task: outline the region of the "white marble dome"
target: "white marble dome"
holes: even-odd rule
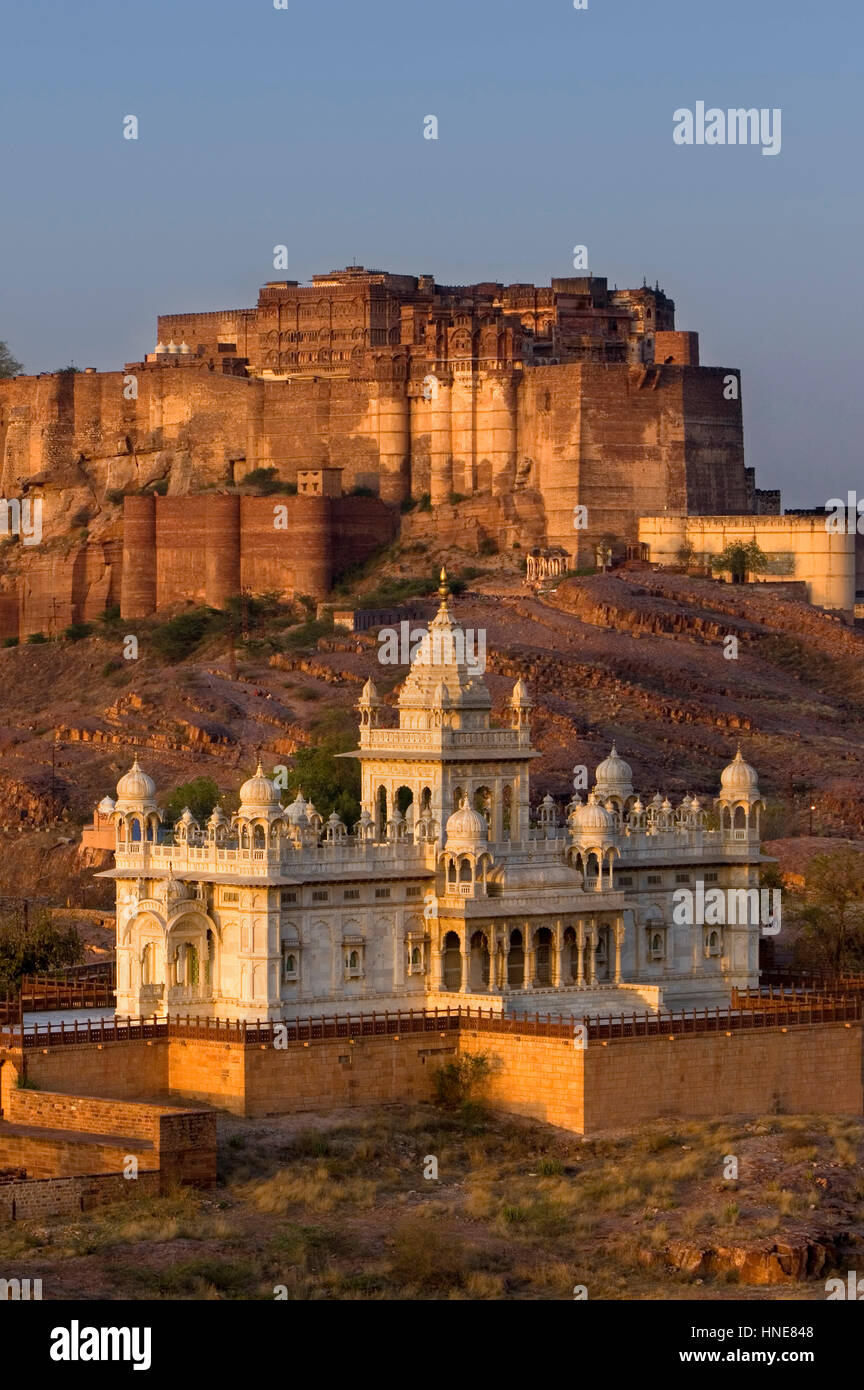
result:
[[[488,842],[488,825],[483,815],[469,806],[467,799],[463,798],[462,804],[448,819],[446,826],[446,843],[449,848],[455,844],[471,846]]]
[[[598,795],[604,798],[615,795],[627,797],[633,793],[632,770],[629,764],[619,756],[614,741],[609,756],[597,766],[595,778]]]
[[[154,799],[156,790],[155,782],[141,769],[136,756],[131,769],[121,777],[117,785],[117,803],[126,802],[149,802]]]
[[[734,760],[724,768],[721,774],[721,790],[726,793],[747,793],[758,792],[758,776],[756,770],[743,759],[739,745]]]
[[[587,833],[599,833],[609,835],[614,834],[615,828],[615,817],[598,802],[596,795],[592,792],[589,796],[587,803],[576,807],[571,815],[570,824],[574,832],[580,835]]]
[[[361,706],[376,706],[381,704],[381,700],[374,681],[369,677],[364,685],[359,702]]]
[[[244,782],[240,790],[240,799],[241,807],[267,807],[278,806],[280,799],[279,790],[271,780],[266,777],[259,760],[255,775]]]
[[[285,816],[288,823],[294,826],[303,826],[308,825],[308,819],[307,808],[309,805],[303,796],[302,791],[298,789],[297,795],[292,803],[290,803],[285,812]]]

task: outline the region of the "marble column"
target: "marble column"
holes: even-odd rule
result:
[[[592,923],[589,927],[587,933],[588,965],[588,975],[587,982],[589,987],[592,988],[596,986],[597,930],[596,925]]]
[[[584,921],[580,918],[577,924],[577,987],[583,987],[585,982],[584,965],[585,930]]]
[[[523,923],[523,958],[524,962],[523,973],[523,988],[527,990],[533,988],[534,968],[534,958],[533,943],[531,942],[530,927],[528,923]]]
[[[615,950],[614,973],[614,983],[619,986],[621,982],[621,950],[624,933],[623,921],[618,917],[614,925],[614,938]]]
[[[550,974],[553,987],[557,988],[561,986],[563,972],[562,968],[563,934],[562,922],[557,920],[553,929],[553,940],[551,950]]]
[[[443,953],[438,945],[433,941],[431,948],[431,976],[433,991],[440,992],[444,988],[443,969]]]

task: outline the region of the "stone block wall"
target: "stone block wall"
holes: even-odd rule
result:
[[[768,1113],[828,1113],[860,1115],[864,1106],[862,1083],[862,1024],[824,1024],[741,1032],[640,1039],[591,1043],[585,1053],[585,1132],[615,1129],[666,1116],[712,1116]]]
[[[10,1127],[27,1127],[31,1133],[16,1136],[0,1125],[0,1164],[8,1156],[7,1166],[24,1166],[30,1175],[32,1164],[38,1164],[39,1171],[32,1169],[35,1176],[122,1170],[124,1155],[121,1142],[132,1141],[128,1151],[135,1153],[142,1168],[159,1168],[164,1179],[210,1185],[216,1177],[216,1116],[178,1108],[72,1094],[50,1093],[25,1089],[13,1089],[4,1106],[4,1119]],[[105,1144],[82,1142],[80,1135],[110,1138],[113,1142]],[[56,1134],[64,1130],[76,1133],[65,1145]],[[45,1136],[31,1132],[44,1128]]]
[[[768,1113],[863,1113],[861,1022],[760,1028],[731,1033],[692,1034],[590,1042],[583,1052],[570,1037],[495,1032],[471,1022],[456,1030],[291,1042],[287,1047],[171,1038],[114,1044],[130,1058],[129,1072],[162,1076],[176,1101],[203,1102],[248,1117],[433,1100],[436,1069],[460,1055],[485,1054],[490,1064],[487,1097],[494,1108],[585,1134],[620,1128],[667,1116],[713,1116]],[[27,1055],[28,1076],[51,1074],[53,1085],[76,1089],[75,1096],[46,1097],[37,1092],[6,1092],[7,1119],[45,1114],[77,1128],[106,1126],[93,1132],[129,1135],[152,1133],[161,1170],[187,1181],[208,1182],[215,1176],[215,1117],[190,1111],[84,1098],[80,1093],[80,1075],[101,1066],[106,1089],[115,1080],[114,1053],[79,1044]],[[152,1058],[156,1052],[163,1054],[158,1068]]]
[[[156,1197],[160,1191],[160,1174],[155,1171],[141,1171],[134,1183],[117,1173],[80,1176],[52,1177],[33,1180],[18,1180],[0,1184],[0,1219],[9,1220],[42,1219],[51,1216],[72,1215],[90,1210],[97,1206],[131,1197]]]

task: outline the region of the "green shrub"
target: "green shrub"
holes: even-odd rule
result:
[[[16,637],[9,637],[3,640],[2,646],[5,648],[9,648],[17,646],[20,640]]]
[[[23,975],[45,974],[63,967],[79,963],[83,957],[83,948],[74,927],[55,927],[46,913],[42,913],[26,930],[22,921],[15,919],[0,920],[0,994],[14,991]]]
[[[205,637],[225,629],[225,616],[214,609],[202,607],[180,614],[154,629],[151,634],[151,642],[158,655],[172,665],[187,658]]]
[[[28,635],[27,640],[28,644],[40,644],[45,643],[49,640],[44,633],[40,631],[41,632],[32,633]]]
[[[92,627],[89,623],[83,622],[69,624],[65,629],[63,635],[68,641],[75,642],[79,641],[90,636],[92,632]]]
[[[260,497],[279,493],[297,495],[297,483],[283,482],[278,475],[278,469],[273,466],[268,467],[259,467],[252,470],[243,477],[241,486],[254,488]]]
[[[126,491],[121,488],[114,488],[106,490],[105,499],[109,504],[117,504],[122,503],[126,495]]]
[[[219,801],[219,787],[212,778],[202,776],[176,787],[167,797],[162,808],[166,821],[175,822],[187,806],[199,823],[203,823],[209,816]]]
[[[488,1057],[484,1054],[469,1054],[458,1058],[437,1069],[434,1076],[436,1100],[447,1108],[457,1108],[475,1099],[477,1092],[481,1090],[488,1078],[491,1070]]]

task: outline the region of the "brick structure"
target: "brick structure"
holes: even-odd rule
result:
[[[122,1100],[80,1093],[77,1088],[86,1084],[87,1066],[78,1048],[74,1073],[61,1063],[60,1074],[73,1093],[19,1088],[17,1082],[26,1069],[22,1055],[0,1050],[0,1170],[24,1170],[26,1177],[0,1184],[0,1215],[10,1219],[72,1212],[128,1195],[157,1194],[176,1182],[208,1187],[216,1181],[216,1122],[213,1114],[132,1100]],[[110,1091],[119,1089],[100,1045],[89,1055],[100,1083]],[[138,1088],[146,1087],[147,1069],[128,1055],[126,1060],[134,1065]],[[132,1156],[137,1162],[137,1178],[123,1177]]]
[[[0,496],[17,496],[27,489],[44,498],[44,541],[29,552],[11,546],[0,596],[0,637],[59,629],[121,600],[130,617],[199,591],[222,597],[240,581],[323,596],[338,569],[393,538],[402,503],[428,495],[436,511],[454,495],[479,501],[482,525],[460,533],[464,544],[493,537],[500,544],[563,545],[580,564],[592,563],[599,538],[612,535],[617,555],[638,543],[638,516],[684,509],[701,515],[749,512],[757,493],[744,465],[741,405],[737,373],[700,365],[697,334],[675,330],[673,302],[659,289],[610,290],[604,278],[574,275],[541,287],[525,284],[437,285],[433,278],[348,268],[313,277],[310,287],[283,280],[265,285],[255,309],[161,316],[157,351],[120,372],[62,373],[0,381]],[[284,483],[296,485],[288,532],[272,534],[272,499],[217,495],[259,468],[273,468]],[[115,499],[161,481],[169,488],[164,503],[134,496],[122,523]],[[310,471],[330,480],[341,469],[342,489],[302,486]],[[587,525],[574,531],[575,506],[587,507]],[[261,578],[248,556],[262,552]]]

